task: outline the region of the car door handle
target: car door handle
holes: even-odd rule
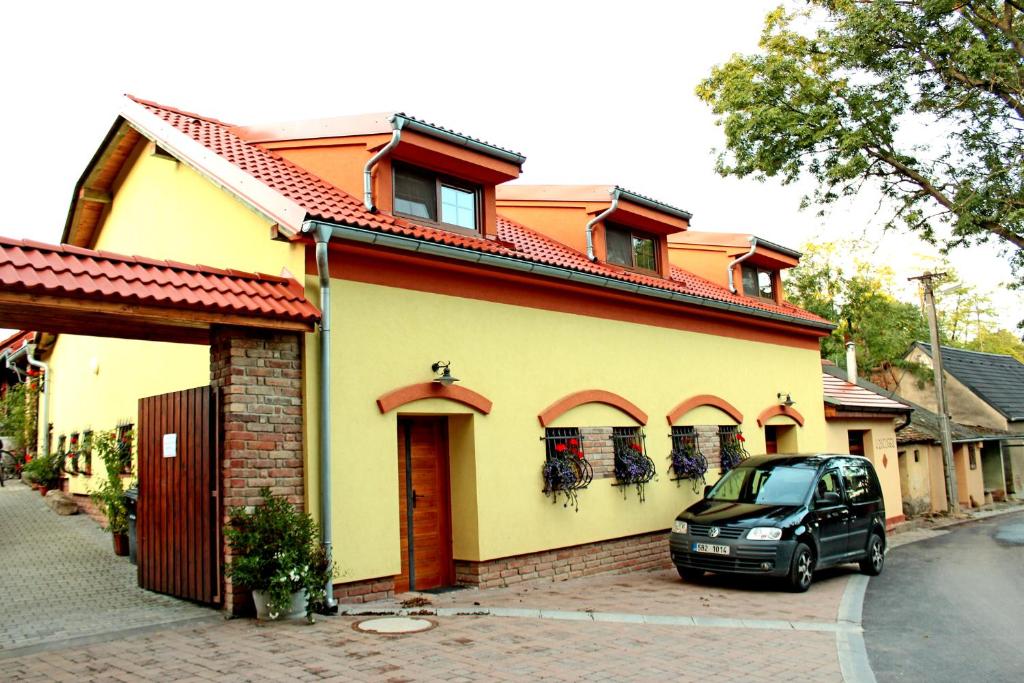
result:
[[[416,491],[417,490],[413,489],[412,496],[412,506],[415,510],[417,502],[417,501],[420,496],[419,495]]]

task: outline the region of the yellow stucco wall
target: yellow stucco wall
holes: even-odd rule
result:
[[[909,444],[899,450],[904,454],[900,459],[901,491],[903,499],[921,506],[927,505],[931,511],[937,511],[943,508],[935,507],[937,498],[932,494],[930,448],[923,444]],[[913,457],[917,451],[917,460]]]
[[[399,573],[397,422],[398,414],[455,414],[460,420],[451,440],[454,552],[457,559],[482,560],[668,528],[675,515],[697,498],[688,485],[677,486],[666,473],[670,443],[665,415],[682,400],[706,392],[723,397],[743,413],[749,452],[764,453],[763,434],[756,424],[757,413],[777,402],[776,393],[784,388],[799,402],[807,422],[798,435],[801,449],[819,450],[825,447],[820,360],[816,351],[373,285],[333,280],[332,439],[333,540],[340,582]],[[563,396],[586,388],[617,392],[649,414],[645,443],[660,475],[647,486],[646,502],[640,504],[633,489],[614,488],[612,479],[596,481],[580,493],[578,514],[541,494],[544,453],[537,414]],[[485,417],[462,405],[438,399],[420,400],[381,416],[374,400],[391,389],[432,380],[431,362],[450,360],[461,385],[493,400],[493,412]],[[307,375],[307,486],[314,511],[318,500],[316,372]],[[587,404],[568,413],[555,424],[578,426],[628,426],[632,420],[604,404]],[[307,366],[314,369],[319,348],[315,335],[308,336],[306,350]],[[309,277],[306,290],[315,298],[315,282]],[[730,423],[714,412],[713,423]]]
[[[145,143],[115,193],[94,248],[165,260],[279,274],[284,266],[301,280],[304,276],[303,247],[269,239],[272,224],[183,164],[150,155],[152,144]],[[207,346],[148,342],[99,337],[60,335],[48,359],[51,369],[50,421],[54,424],[54,445],[59,435],[90,428],[100,430],[113,428],[119,420],[136,421],[138,398],[209,384],[209,355]],[[85,476],[71,478],[71,492],[87,493],[89,485]]]
[[[852,430],[866,430],[864,437],[865,455],[873,464],[881,484],[887,519],[897,518],[903,515],[900,475],[894,425],[892,418],[878,419],[853,419],[831,418],[827,424],[827,447],[830,452],[839,453],[849,453],[849,445],[848,432]]]
[[[971,470],[969,462],[968,444],[954,444],[954,459],[956,464],[958,493],[961,507],[966,508],[984,505],[985,503],[983,473],[981,462],[981,451],[980,442],[974,447],[976,467]]]

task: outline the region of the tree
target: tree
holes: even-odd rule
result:
[[[1024,364],[1024,342],[1011,332],[1003,329],[992,331],[983,330],[977,337],[964,345],[966,349],[991,353],[1011,355]]]
[[[726,149],[718,156],[717,169],[722,175],[780,177],[785,184],[808,174],[819,186],[804,202],[825,205],[858,192],[867,183],[877,187],[893,209],[887,225],[906,227],[934,243],[936,226],[946,223],[952,231],[944,249],[996,240],[1005,247],[1020,282],[1024,281],[1024,3],[1011,0],[809,0],[809,9],[791,14],[780,7],[767,16],[758,54],[734,56],[699,85],[696,93],[711,106],[726,135]]]
[[[857,260],[846,268],[839,265],[838,253],[850,251],[836,243],[806,244],[800,265],[790,271],[785,282],[787,297],[794,303],[836,323],[838,327],[820,343],[822,357],[845,366],[845,340],[850,339],[856,343],[858,358],[858,375],[870,378],[870,371],[887,363],[898,365],[913,341],[929,338],[927,322],[917,305],[900,302],[893,294],[893,275],[891,269],[875,266],[865,260]]]

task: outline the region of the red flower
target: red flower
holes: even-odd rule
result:
[[[578,441],[576,438],[572,438],[569,440],[569,444],[574,445],[578,445]]]
[[[566,445],[562,443],[559,443],[554,446],[555,451],[560,453],[565,451],[566,449]]]
[[[741,442],[745,442],[745,437],[741,434],[737,434],[737,440],[739,440]]]
[[[31,461],[32,460],[32,456],[30,454],[26,454],[25,457],[25,462],[27,463]]]
[[[581,460],[585,457],[584,456],[582,452],[578,452],[577,455],[578,459],[582,459]]]

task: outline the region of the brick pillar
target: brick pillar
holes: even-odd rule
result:
[[[231,507],[255,505],[260,502],[259,489],[268,486],[274,494],[285,496],[301,509],[304,503],[303,458],[303,429],[301,336],[296,333],[218,327],[211,330],[211,385],[220,390],[220,411],[222,467],[222,520],[226,524]],[[225,576],[224,609],[237,613],[248,611],[251,602],[248,592],[233,587]],[[230,548],[224,543],[224,567],[231,561]]]

